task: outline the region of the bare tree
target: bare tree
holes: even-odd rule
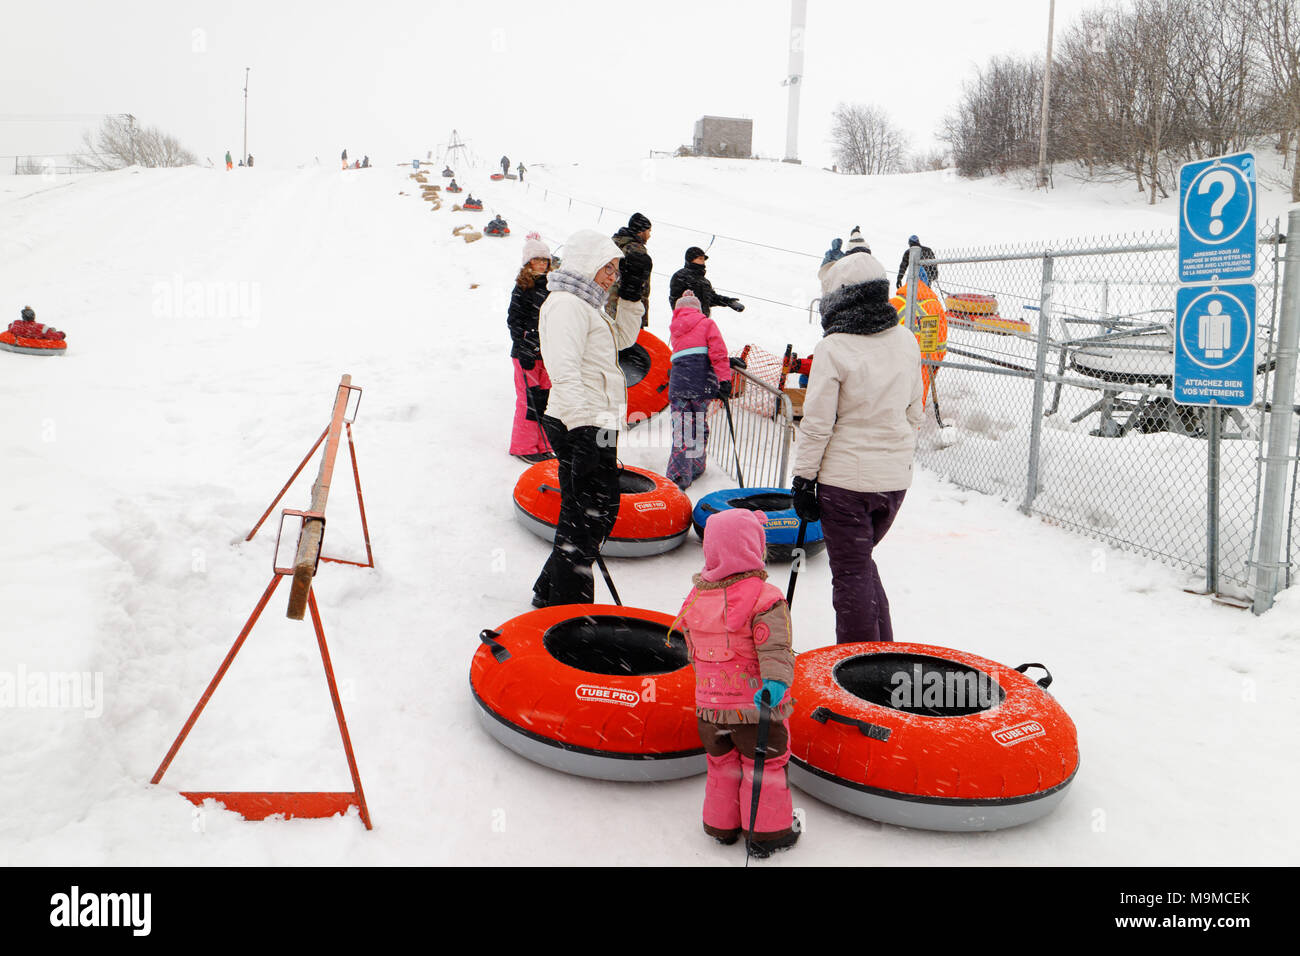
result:
[[[949,163],[947,153],[941,149],[932,149],[922,152],[914,152],[905,156],[901,164],[902,172],[925,172],[940,171],[948,167]]]
[[[1288,145],[1293,145],[1291,195],[1292,202],[1300,202],[1300,0],[1255,0],[1254,9],[1260,32],[1259,46],[1265,70],[1267,112],[1278,134],[1284,154]]]
[[[181,145],[177,139],[155,127],[138,128],[132,116],[117,114],[105,117],[99,128],[93,135],[88,131],[83,134],[83,143],[89,153],[78,160],[84,167],[94,170],[112,170],[134,165],[149,167],[173,167],[198,164],[197,157]]]
[[[841,104],[834,110],[831,137],[834,159],[842,171],[851,174],[877,175],[897,172],[901,169],[907,145],[906,134],[892,122],[885,111],[873,105]]]

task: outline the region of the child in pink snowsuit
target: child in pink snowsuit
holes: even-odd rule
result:
[[[677,299],[670,327],[672,359],[669,387],[673,442],[666,476],[684,490],[705,471],[708,434],[707,415],[709,406],[716,396],[727,400],[731,393],[731,368],[725,343],[714,321],[703,313],[700,301],[689,288]]]
[[[793,679],[794,666],[789,609],[780,591],[765,580],[765,513],[735,508],[712,515],[704,529],[705,564],[679,614],[696,675],[696,713],[708,766],[703,815],[704,832],[728,845],[749,829],[761,691],[768,691],[771,715],[757,816],[752,835],[751,851],[762,858],[797,841],[786,769],[790,754],[788,721],[793,705],[787,691]]]

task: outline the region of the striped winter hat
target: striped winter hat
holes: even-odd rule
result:
[[[844,246],[844,252],[847,253],[859,251],[870,253],[871,249],[862,235],[860,231],[860,227],[855,225],[850,234],[848,240]]]

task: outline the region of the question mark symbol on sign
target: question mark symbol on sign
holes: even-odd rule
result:
[[[1209,193],[1215,184],[1221,185],[1222,189],[1217,199],[1211,204],[1209,230],[1212,235],[1217,236],[1223,232],[1224,224],[1220,216],[1224,208],[1236,193],[1236,183],[1234,175],[1226,170],[1216,169],[1203,176],[1197,188],[1198,195],[1203,195]]]

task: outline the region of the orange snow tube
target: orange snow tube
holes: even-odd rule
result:
[[[602,554],[615,557],[636,557],[660,554],[678,547],[686,538],[691,526],[691,504],[689,498],[673,483],[665,477],[644,469],[625,466],[619,470],[619,509],[613,529],[601,549]],[[553,459],[530,466],[518,480],[514,490],[515,516],[523,526],[545,540],[553,542],[560,513],[560,497],[557,460]]]
[[[694,674],[683,634],[672,630],[673,618],[660,612],[613,605],[560,605],[520,615],[494,630],[484,630],[471,664],[470,682],[482,727],[500,743],[528,759],[565,772],[606,780],[645,781],[677,779],[705,772],[706,760],[697,729]]]
[[[918,280],[917,315],[915,333],[923,358],[941,363],[945,356],[948,331],[948,323],[943,307],[929,286]],[[923,408],[928,401],[934,377],[938,370],[937,366],[922,365],[921,370],[923,382]],[[907,287],[903,286],[889,301],[900,314],[900,324],[906,322]]]
[[[792,690],[795,708],[790,720],[790,783],[827,803],[861,816],[901,826],[950,831],[993,830],[1022,824],[1043,816],[1061,802],[1079,767],[1078,737],[1073,722],[1048,691],[1050,673],[1035,683],[1023,673],[1042,664],[1024,664],[1014,669],[968,653],[937,646],[894,642],[837,644],[798,655]]]
[[[21,354],[48,356],[53,355],[62,355],[66,353],[67,345],[66,341],[61,339],[33,338],[16,335],[11,331],[0,332],[0,349]]]
[[[665,343],[646,329],[642,329],[636,342],[630,347],[621,351],[618,356],[619,364],[624,374],[627,393],[627,422],[633,425],[650,417],[667,407],[669,400],[668,388],[671,365],[671,351]]]
[[[998,334],[1029,333],[1030,329],[1028,323],[1022,320],[1005,318],[998,313],[999,304],[995,296],[969,293],[955,295],[951,295],[946,298],[946,314],[954,325],[978,331],[986,331]]]

